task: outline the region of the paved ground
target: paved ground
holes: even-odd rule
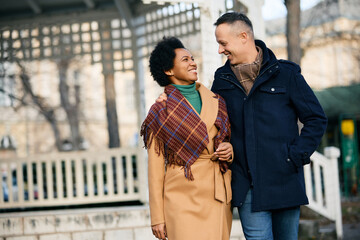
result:
[[[299,230],[299,239],[303,239],[330,240],[336,240],[335,223],[327,219],[312,211],[305,207],[302,207],[301,216],[302,221]],[[360,240],[360,198],[344,199],[342,201],[343,227],[343,240]],[[300,231],[302,228],[305,232]],[[308,236],[314,236],[311,238]]]
[[[343,201],[342,204],[343,222],[344,240],[360,240],[360,198],[356,198],[349,201]]]
[[[353,224],[344,224],[343,226],[344,236],[344,240],[360,240],[360,223],[355,223]]]

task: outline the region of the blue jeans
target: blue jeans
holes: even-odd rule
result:
[[[252,197],[251,190],[247,194],[246,199],[244,203],[241,207],[238,207],[238,210],[244,234],[247,240],[298,240],[298,229],[300,213],[300,207],[289,208],[285,209],[267,211],[253,212],[251,210],[251,201]]]

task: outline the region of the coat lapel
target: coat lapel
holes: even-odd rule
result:
[[[206,124],[207,129],[208,133],[209,131],[214,124],[215,123],[218,111],[218,100],[217,96],[203,85],[200,83],[196,83],[197,90],[199,91],[202,102],[202,107],[200,115],[201,120]]]

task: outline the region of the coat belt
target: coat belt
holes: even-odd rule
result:
[[[230,169],[229,169],[224,173],[223,174],[220,170],[219,160],[213,160],[211,157],[214,155],[205,154],[201,154],[197,160],[198,161],[204,161],[211,159],[214,164],[214,177],[215,195],[215,199],[222,202],[226,202],[228,204],[230,203],[232,199],[231,182],[232,173]]]
[[[230,203],[232,199],[231,182],[231,171],[229,168],[225,173],[221,173],[220,168],[220,164],[219,166],[218,161],[216,161],[214,165],[215,165],[214,169],[215,185],[215,199],[216,199],[222,202],[226,202],[228,204]]]

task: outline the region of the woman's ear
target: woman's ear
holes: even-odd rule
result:
[[[168,76],[173,76],[174,74],[173,75],[172,70],[168,70],[163,72]]]

